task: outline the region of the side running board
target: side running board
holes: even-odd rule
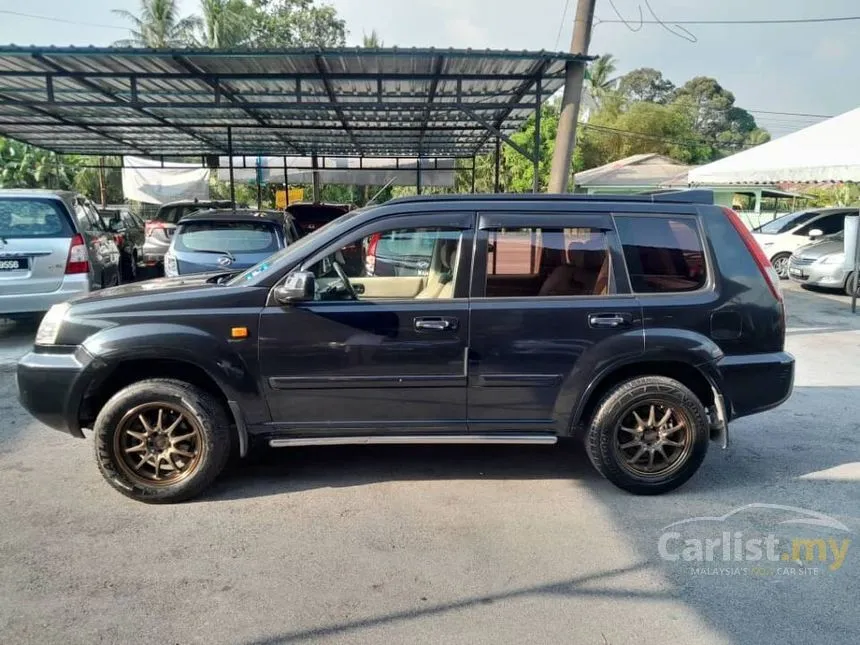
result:
[[[353,445],[390,444],[541,444],[548,445],[557,443],[558,439],[557,435],[546,433],[512,434],[501,434],[444,435],[386,435],[319,437],[279,438],[269,440],[270,447]]]

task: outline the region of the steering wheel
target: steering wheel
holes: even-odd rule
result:
[[[333,261],[333,266],[346,291],[352,300],[356,300],[358,299],[357,295],[346,274],[341,264],[336,260]]]

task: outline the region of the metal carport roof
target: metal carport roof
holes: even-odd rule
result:
[[[61,153],[95,154],[190,155],[219,154],[250,155],[389,156],[468,157],[487,151],[496,135],[507,141],[543,100],[563,85],[566,62],[587,59],[563,53],[417,49],[326,49],[238,50],[20,47],[0,45],[0,134]]]

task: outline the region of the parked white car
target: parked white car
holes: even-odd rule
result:
[[[785,279],[789,278],[789,258],[795,250],[823,236],[836,234],[844,230],[844,216],[858,214],[858,208],[828,208],[806,210],[784,215],[753,229],[753,236],[767,255],[780,278]]]

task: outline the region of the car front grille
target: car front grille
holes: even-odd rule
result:
[[[815,260],[815,258],[805,258],[799,257],[792,255],[790,259],[790,266],[807,266],[812,264]]]

